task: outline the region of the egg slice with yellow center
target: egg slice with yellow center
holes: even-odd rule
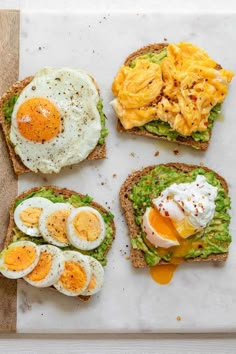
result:
[[[95,208],[84,206],[73,210],[67,220],[67,230],[68,238],[71,244],[75,247],[82,250],[91,250],[97,248],[102,242],[105,236],[105,223],[102,216]]]
[[[43,238],[49,243],[59,247],[64,247],[69,245],[69,241],[67,236],[66,225],[67,219],[71,213],[73,209],[74,209],[72,205],[65,203],[55,203],[44,209],[40,217],[39,224],[39,228]]]
[[[39,197],[33,197],[28,199],[27,199],[20,203],[16,208],[14,212],[14,219],[15,223],[19,229],[27,235],[34,237],[40,237],[39,224],[39,219],[44,208],[48,206],[53,204],[52,202],[45,198]]]
[[[104,270],[102,266],[99,261],[98,261],[93,257],[87,256],[87,259],[90,265],[91,269],[91,279],[86,290],[81,294],[87,296],[93,295],[100,291],[104,283]]]
[[[51,286],[58,281],[64,269],[64,261],[63,252],[58,248],[54,246],[50,245],[43,245],[39,246],[40,254],[39,261],[35,268],[28,275],[24,277],[25,281],[32,285],[36,287],[42,288]]]
[[[40,251],[38,247],[33,242],[27,241],[19,241],[9,245],[1,254],[0,259],[0,272],[6,277],[12,279],[17,279],[25,276],[33,270],[37,264],[39,260],[40,255]]]
[[[68,296],[77,296],[83,293],[88,286],[90,282],[91,278],[91,269],[88,261],[86,256],[84,256],[78,252],[74,251],[64,251],[63,253],[65,261],[65,266],[64,270],[59,279],[53,286],[60,292]]]

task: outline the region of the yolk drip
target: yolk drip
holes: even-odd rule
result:
[[[96,278],[93,274],[92,276],[90,282],[88,286],[88,290],[93,290],[96,286]]]
[[[86,211],[82,211],[74,218],[73,225],[76,233],[78,237],[84,240],[91,241],[92,241],[96,240],[99,236],[101,232],[101,228],[99,219],[98,218],[94,213]]]
[[[17,112],[17,120],[18,128],[22,136],[28,140],[41,143],[48,141],[57,136],[61,129],[61,117],[59,112],[56,106],[46,98],[38,97],[34,97],[22,103]]]
[[[78,263],[71,261],[66,261],[65,264],[65,269],[63,273],[60,278],[60,281],[64,288],[75,292],[80,291],[84,286],[87,280],[87,277],[85,272],[83,268]]]
[[[158,283],[162,285],[167,284],[170,282],[176,269],[178,265],[176,264],[166,264],[164,265],[158,265],[151,267],[150,268],[150,274],[153,280]]]
[[[29,279],[33,281],[40,281],[46,278],[52,266],[52,257],[50,253],[46,252],[41,252],[39,261],[37,265],[34,269],[27,277]]]
[[[29,267],[34,262],[36,255],[36,251],[34,247],[30,246],[18,246],[20,247],[15,247],[8,250],[7,251],[4,261],[5,265],[7,266],[8,270],[15,271],[20,271],[25,269]]]
[[[172,240],[174,240],[178,239],[179,234],[177,232],[170,219],[167,218],[162,216],[157,209],[151,208],[149,214],[149,221],[152,228],[164,238]]]
[[[60,242],[68,242],[66,230],[66,220],[68,217],[71,211],[67,209],[63,210],[58,210],[52,213],[47,219],[47,228],[51,236]]]
[[[34,207],[30,207],[25,209],[19,214],[20,219],[25,226],[32,227],[37,227],[39,222],[39,220],[42,210],[41,208]]]

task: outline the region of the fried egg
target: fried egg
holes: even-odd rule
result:
[[[36,287],[42,288],[51,286],[57,282],[61,275],[64,270],[64,266],[65,260],[64,262],[63,252],[58,248],[54,246],[50,245],[42,245],[38,247],[40,251],[40,255],[38,263],[31,273],[24,277],[24,280],[28,283]]]
[[[105,236],[105,223],[102,216],[95,208],[84,206],[85,207],[80,207],[73,210],[67,220],[67,232],[68,238],[71,244],[75,247],[82,250],[91,250],[97,248],[102,242]]]
[[[31,82],[22,91],[14,107],[11,123],[10,140],[14,146],[16,154],[19,155],[24,165],[34,172],[50,173],[55,172],[59,172],[62,167],[74,164],[84,160],[95,147],[100,137],[101,127],[101,121],[97,106],[99,99],[99,95],[98,90],[94,81],[86,72],[69,68],[55,69],[47,67],[38,71]]]
[[[104,283],[104,270],[100,262],[98,261],[93,257],[87,256],[87,258],[91,268],[91,279],[86,289],[82,294],[82,295],[87,296],[93,295],[100,291]]]
[[[11,244],[1,253],[0,260],[0,272],[6,277],[12,279],[16,279],[24,277],[32,271],[38,263],[40,255],[40,251],[37,245],[32,242],[28,241],[19,241]]]
[[[16,225],[21,231],[27,235],[34,237],[40,237],[39,224],[39,219],[43,209],[44,208],[48,206],[53,204],[52,202],[45,198],[39,197],[34,197],[27,199],[20,203],[16,208],[14,212],[14,221]]]
[[[91,278],[91,268],[87,257],[83,255],[76,251],[64,251],[63,253],[65,261],[65,266],[64,270],[59,279],[53,286],[60,292],[68,296],[77,296],[83,293],[88,286],[90,282]]]
[[[43,210],[39,220],[39,229],[43,238],[49,243],[59,247],[64,247],[70,245],[67,235],[66,225],[67,219],[71,213],[73,209],[74,209],[72,205],[65,203],[54,203]]]

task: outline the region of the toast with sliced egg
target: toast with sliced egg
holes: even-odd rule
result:
[[[176,44],[169,44],[165,43],[148,45],[129,55],[117,74],[112,85],[112,90],[115,98],[111,103],[118,119],[117,130],[121,132],[136,134],[158,139],[173,141],[182,144],[201,150],[206,150],[209,144],[214,121],[221,109],[222,104],[228,92],[228,86],[234,74],[224,69],[218,64],[202,49],[190,43],[183,43]]]
[[[40,288],[51,287],[68,296],[78,296],[84,300],[100,291],[104,282],[104,267],[107,261],[106,256],[111,246],[115,236],[115,226],[112,213],[97,203],[93,201],[91,197],[73,191],[52,186],[34,188],[18,196],[12,204],[10,211],[10,219],[7,233],[4,244],[4,248],[0,254],[0,274],[11,279],[22,278],[31,285]]]
[[[229,231],[230,216],[228,212],[230,205],[230,199],[228,195],[228,185],[224,178],[212,170],[206,167],[176,163],[169,163],[148,167],[130,174],[122,186],[120,192],[120,201],[127,222],[131,244],[131,258],[133,266],[138,268],[163,264],[178,264],[182,262],[221,261],[226,260],[231,239]]]
[[[21,81],[16,82],[0,99],[0,121],[8,148],[14,171],[18,175],[31,171],[46,173],[58,173],[62,167],[76,164],[86,159],[91,160],[102,159],[106,157],[106,147],[105,138],[108,133],[106,126],[106,121],[99,89],[95,81],[90,75],[83,71],[66,68],[59,69],[43,68],[33,76],[28,77]]]

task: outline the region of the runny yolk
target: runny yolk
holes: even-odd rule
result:
[[[60,242],[68,242],[68,240],[66,230],[66,220],[68,217],[71,211],[67,209],[63,210],[58,210],[50,214],[47,219],[46,225],[49,232],[51,236]]]
[[[15,271],[20,271],[25,269],[29,267],[34,262],[36,255],[36,251],[34,247],[30,246],[17,246],[19,247],[10,248],[6,253],[5,257],[4,262],[7,267],[8,270]]]
[[[176,269],[178,266],[178,264],[165,264],[163,265],[158,265],[151,267],[150,268],[150,274],[153,280],[158,283],[162,285],[167,284],[170,282]]]
[[[76,292],[81,290],[84,286],[87,280],[87,277],[85,272],[81,265],[75,262],[71,261],[66,261],[65,264],[65,269],[59,280],[64,288],[71,291]]]
[[[35,97],[27,100],[21,104],[17,112],[17,116],[16,117],[17,121],[18,129],[22,136],[28,140],[41,143],[48,141],[57,136],[61,129],[61,117],[59,112],[56,106],[52,102],[45,98],[39,97]]]
[[[52,258],[51,254],[45,251],[46,252],[41,252],[39,261],[37,265],[32,272],[28,275],[27,274],[27,278],[33,281],[40,281],[46,278],[52,266]]]
[[[81,211],[74,219],[73,223],[74,229],[78,237],[84,240],[90,241],[94,241],[95,240],[100,236],[101,230],[100,222],[98,218],[94,213],[86,211]]]
[[[25,226],[32,227],[37,227],[39,222],[39,220],[42,210],[41,208],[34,207],[31,207],[27,208],[22,211],[21,212],[19,216],[21,221]]]
[[[91,278],[90,282],[88,286],[88,290],[93,290],[96,286],[96,276],[95,278],[94,273],[91,277]]]
[[[148,216],[150,224],[154,230],[164,238],[172,240],[174,240],[178,239],[179,235],[172,223],[171,220],[166,217],[162,216],[157,209],[151,208]]]

